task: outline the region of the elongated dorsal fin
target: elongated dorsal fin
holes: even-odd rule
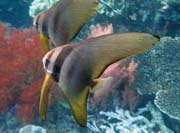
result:
[[[98,0],[60,0],[50,8],[38,14],[34,21],[34,24],[36,28],[41,34],[45,34],[52,41],[55,46],[64,45],[70,42],[78,34],[81,29],[96,13],[98,9]],[[45,46],[44,44],[45,48],[47,45]]]
[[[117,34],[112,34],[94,38],[88,39],[81,42],[82,45],[78,46],[76,49],[75,54],[76,51],[80,53],[83,58],[82,60],[81,58],[81,62],[88,64],[88,67],[91,68],[92,72],[92,78],[98,78],[102,73],[109,65],[127,57],[132,56],[143,53],[147,51],[151,48],[157,43],[159,42],[159,38],[153,35],[145,33],[119,33]],[[72,57],[76,55],[72,54]],[[79,58],[81,57],[77,57],[75,58]]]

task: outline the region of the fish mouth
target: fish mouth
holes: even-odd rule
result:
[[[159,42],[160,40],[160,36],[155,34],[153,34],[154,37],[158,39]]]

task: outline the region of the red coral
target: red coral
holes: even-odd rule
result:
[[[42,84],[41,80],[38,80],[36,81],[26,88],[21,94],[18,99],[17,110],[17,115],[19,118],[27,123],[31,123],[34,117],[35,113],[38,109],[38,105],[40,90],[39,88],[41,88],[41,84]]]
[[[0,73],[0,78],[1,76],[0,81],[1,79],[0,84],[1,87],[0,92],[0,102],[1,100],[0,105],[0,113],[5,112],[11,104],[13,104],[14,99],[16,95],[15,96],[16,92],[16,90],[12,85],[11,87],[12,81],[5,76],[1,74]]]
[[[41,61],[44,54],[39,45],[40,41],[39,39],[39,35],[32,29],[17,29],[9,28],[4,24],[0,23],[0,41],[1,39],[0,46],[0,87],[1,85],[0,92],[0,113],[6,112],[10,105],[14,105],[16,104],[19,106],[17,114],[27,111],[30,111],[32,106],[26,106],[26,108],[23,108],[22,104],[27,103],[23,101],[29,100],[34,103],[37,98],[39,97],[40,87],[40,82],[43,77],[43,72],[42,61]],[[22,119],[26,121],[26,120],[30,119],[31,121],[33,118],[34,114],[33,114],[27,119],[23,115],[19,115]],[[37,104],[33,105],[37,106]],[[32,113],[34,113],[35,109],[34,111]]]
[[[122,99],[123,99],[121,103],[122,103],[122,107],[124,108],[128,108],[132,111],[134,111],[139,104],[140,104],[141,98],[136,89],[131,88],[130,86],[126,86],[124,92],[123,90]]]

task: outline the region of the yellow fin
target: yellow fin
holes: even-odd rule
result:
[[[49,45],[49,40],[47,36],[43,34],[40,34],[41,47],[42,47],[45,52],[48,52],[50,50]]]
[[[73,2],[71,6],[68,7],[68,9],[71,14],[70,19],[74,22],[69,24],[69,25],[71,28],[71,32],[70,37],[72,38],[76,36],[79,32],[82,27],[86,24],[88,20],[95,15],[98,9],[98,5],[99,1],[98,3],[99,0],[78,0],[78,2],[76,1]]]
[[[102,88],[106,88],[106,86],[110,87],[109,86],[113,79],[113,77],[106,77],[104,78],[97,78],[92,81],[95,83],[95,84],[92,89],[93,93],[98,93],[99,89]]]
[[[40,98],[39,107],[39,114],[41,119],[44,120],[46,119],[46,115],[48,108],[48,98],[51,87],[54,82],[54,80],[52,76],[53,75],[51,75],[47,73],[46,74],[41,90]]]
[[[71,107],[71,109],[75,119],[80,126],[86,127],[87,125],[87,102],[89,91],[88,87],[87,89],[86,87],[79,95],[75,97],[76,96],[71,96],[67,94],[66,95]]]
[[[104,78],[100,77],[92,80],[96,83],[105,82],[110,79],[110,77],[106,77]]]

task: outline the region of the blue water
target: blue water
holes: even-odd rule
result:
[[[144,32],[159,35],[161,39],[158,45],[144,54],[134,56],[124,60],[112,77],[119,74],[114,81],[110,84],[109,88],[113,87],[113,91],[105,90],[101,91],[99,97],[92,102],[91,96],[88,101],[88,123],[87,128],[80,127],[73,118],[70,108],[61,91],[52,91],[50,99],[51,103],[48,109],[47,116],[47,120],[43,121],[40,120],[38,112],[39,90],[35,95],[37,99],[35,100],[33,91],[35,91],[31,85],[37,86],[42,83],[44,72],[41,63],[40,52],[36,52],[38,60],[38,67],[29,66],[23,70],[20,66],[21,70],[9,67],[9,73],[5,73],[6,64],[8,67],[8,63],[14,63],[12,67],[19,67],[20,61],[16,63],[12,61],[17,60],[10,56],[12,52],[0,52],[0,103],[0,133],[9,133],[13,132],[30,133],[44,132],[51,133],[87,133],[128,133],[132,132],[143,133],[152,133],[156,132],[167,133],[180,133],[180,74],[180,16],[180,0],[153,0],[149,1],[143,0],[100,0],[98,12],[81,30],[73,41],[77,42],[87,38],[93,27],[98,24],[102,26],[112,24],[115,33],[124,32]],[[40,11],[45,10],[53,4],[53,0],[5,0],[0,0],[0,21],[2,24],[0,27],[0,50],[6,50],[3,44],[8,42],[8,37],[15,33],[13,30],[18,30],[24,33],[33,27],[33,35],[38,33],[33,26],[33,22],[34,18]],[[20,95],[27,89],[32,96],[28,97],[30,102],[21,103]],[[19,81],[21,74],[26,72],[26,80],[21,83]],[[18,116],[18,107],[23,104],[21,110],[24,114]],[[9,32],[4,35],[2,31],[3,24]],[[28,113],[28,105],[30,105],[35,105],[30,107],[34,116]],[[29,76],[35,70],[35,74],[40,73],[36,78]],[[24,57],[26,54],[23,54],[18,60],[29,59]],[[17,84],[12,84],[11,80],[17,80]],[[41,80],[38,85],[34,84],[37,80]],[[16,46],[12,51],[18,51]],[[31,35],[27,39],[32,40]],[[30,91],[26,88],[31,87]],[[11,79],[11,76],[17,75]],[[24,96],[22,99],[27,100]],[[21,54],[17,52],[15,55]],[[13,97],[13,101],[9,100]],[[24,103],[28,103],[27,107]],[[6,40],[3,40],[3,35]],[[9,45],[7,43],[7,50]],[[25,114],[29,117],[23,116]],[[27,55],[30,55],[27,51]]]

